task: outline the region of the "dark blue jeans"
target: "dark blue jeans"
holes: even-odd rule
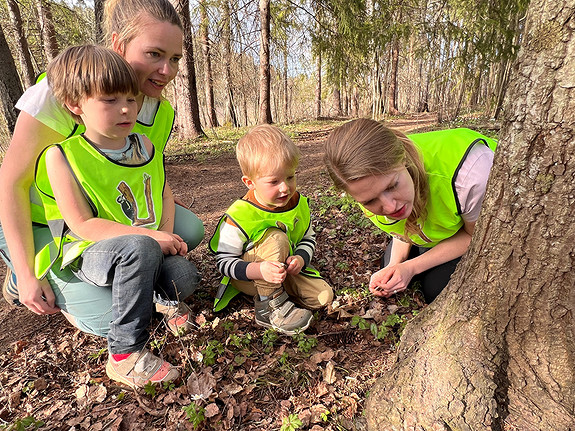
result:
[[[176,303],[190,296],[196,288],[200,278],[194,264],[182,256],[164,256],[157,241],[147,236],[141,235],[126,235],[97,242],[84,251],[78,264],[73,270],[77,277],[90,284],[111,290],[112,300],[111,318],[107,335],[109,351],[113,354],[128,353],[141,350],[148,341],[149,335],[147,328],[151,321],[154,310],[154,297],[158,302],[169,303]]]

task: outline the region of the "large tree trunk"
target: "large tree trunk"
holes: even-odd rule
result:
[[[34,84],[35,79],[35,75],[28,43],[25,35],[21,17],[20,10],[16,1],[17,0],[7,0],[11,23],[16,36],[14,37],[17,53],[17,55],[21,70],[23,83],[26,88]]]
[[[219,125],[216,114],[214,99],[213,82],[213,76],[211,64],[211,59],[209,35],[209,31],[208,27],[209,23],[207,12],[207,7],[206,0],[200,0],[200,14],[201,18],[200,31],[201,44],[204,58],[204,81],[206,100],[206,107],[207,109],[209,122],[211,127],[218,127]]]
[[[184,37],[183,56],[180,64],[178,76],[176,77],[177,95],[177,114],[178,134],[181,139],[191,139],[204,135],[201,125],[199,113],[199,108],[193,50],[193,36],[191,31],[191,27],[189,5],[189,0],[173,0],[173,3],[180,16],[184,30]]]
[[[14,105],[23,93],[22,85],[18,77],[18,73],[1,25],[0,26],[0,58],[4,59],[0,63],[0,99],[2,108],[2,112],[11,135],[13,133],[17,117],[17,112]]]
[[[575,111],[571,105],[575,103],[575,37],[573,25],[575,1],[532,0],[523,45],[511,79],[504,123],[483,209],[470,248],[445,291],[406,328],[398,352],[398,361],[371,391],[366,406],[370,430],[501,430],[505,421],[523,430],[575,430],[575,345],[574,341],[575,285],[575,225],[573,219],[575,164]]]
[[[270,0],[260,0],[259,5],[261,24],[259,61],[260,61],[259,73],[260,77],[259,96],[259,103],[258,124],[266,123],[271,125],[272,121],[270,97],[271,85],[270,62],[270,23],[271,19],[270,12]]]
[[[54,27],[52,14],[50,4],[43,0],[37,0],[37,8],[42,37],[43,44],[47,62],[51,62],[58,54],[59,50],[56,37],[56,32]]]

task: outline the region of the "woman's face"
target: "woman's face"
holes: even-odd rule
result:
[[[382,215],[395,220],[405,219],[411,214],[415,194],[413,181],[406,167],[402,166],[389,172],[390,173],[364,177],[348,183],[347,192],[366,209],[377,215]]]
[[[140,92],[150,97],[159,98],[165,86],[176,77],[178,69],[178,63],[182,56],[183,33],[178,26],[148,18],[148,22],[144,24],[141,33],[126,44],[116,49],[134,69],[138,77]]]

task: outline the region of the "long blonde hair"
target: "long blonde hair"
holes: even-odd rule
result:
[[[145,26],[150,22],[147,18],[151,18],[160,22],[166,22],[177,26],[183,30],[182,24],[178,14],[172,4],[167,0],[107,0],[104,7],[104,21],[103,26],[105,46],[112,48],[112,35],[116,32],[118,41],[122,44],[127,44],[135,37],[143,33]]]
[[[423,219],[427,216],[426,207],[429,192],[427,175],[421,157],[415,144],[402,132],[387,127],[376,121],[368,119],[357,119],[349,122],[333,130],[326,140],[324,162],[336,188],[348,191],[348,183],[361,178],[388,173],[404,164],[413,180],[415,193],[413,209],[406,221],[405,228],[407,234],[414,234],[421,231],[416,222],[419,218]]]

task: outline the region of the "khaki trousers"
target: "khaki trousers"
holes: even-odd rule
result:
[[[333,301],[333,291],[327,282],[321,278],[309,277],[301,274],[293,275],[287,274],[283,284],[285,290],[294,302],[309,309],[320,309]],[[270,228],[252,249],[244,253],[242,259],[248,262],[275,261],[284,263],[290,254],[290,247],[287,235],[279,229]],[[232,285],[243,293],[252,296],[256,295],[269,296],[275,291],[281,288],[282,284],[276,284],[261,280],[248,281],[232,280]]]

